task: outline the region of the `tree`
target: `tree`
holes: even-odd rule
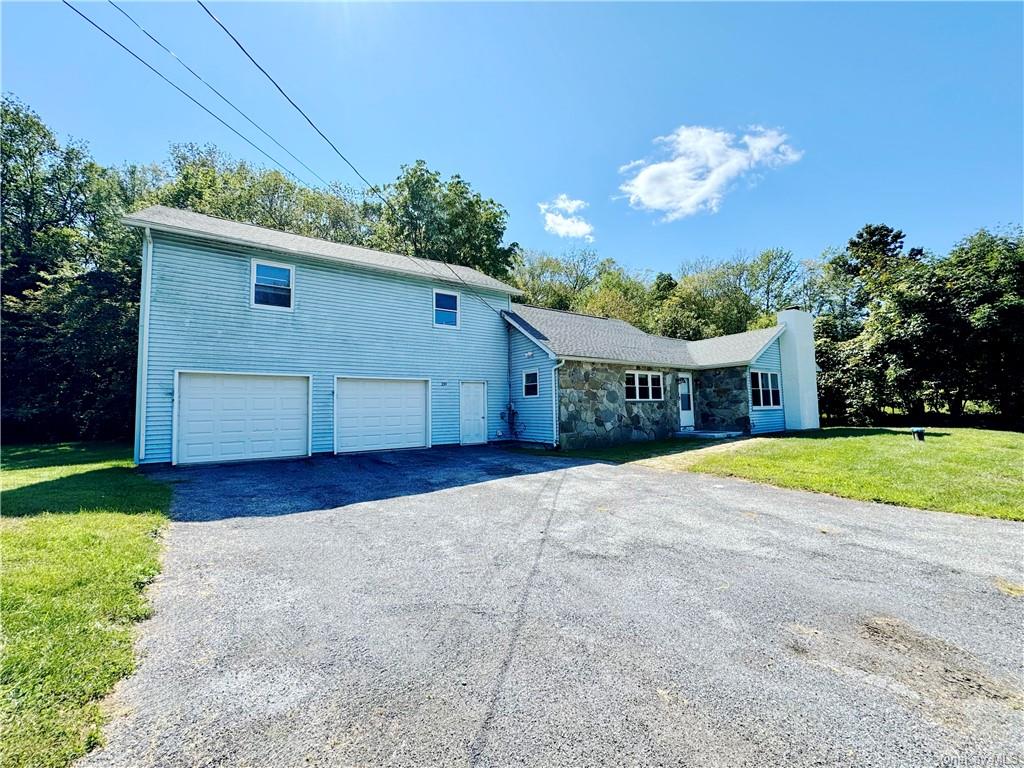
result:
[[[647,331],[652,330],[649,315],[650,302],[648,288],[643,280],[620,267],[606,265],[595,282],[574,301],[574,309],[584,313],[623,320]]]
[[[594,250],[587,248],[579,248],[564,252],[560,258],[539,252],[526,252],[513,270],[511,283],[525,292],[521,300],[528,304],[555,309],[570,310],[587,289],[591,287],[603,271],[612,268],[610,260],[602,261]]]
[[[663,335],[694,340],[746,331],[758,316],[758,311],[747,289],[747,262],[740,258],[718,264],[701,262],[685,265],[676,286],[658,308],[652,325],[656,332]]]
[[[397,181],[383,189],[387,204],[376,206],[377,216],[370,242],[376,247],[422,258],[438,260],[451,264],[472,267],[492,276],[504,279],[510,275],[520,257],[520,249],[517,243],[502,244],[508,220],[506,209],[491,199],[485,199],[457,174],[445,182],[438,173],[429,169],[424,161],[420,160],[411,166],[403,166]]]
[[[33,111],[12,96],[4,96],[0,105],[0,179],[3,191],[2,222],[2,279],[4,296],[17,296],[37,286],[43,275],[56,269],[74,257],[77,243],[76,230],[86,224],[88,201],[87,191],[98,170],[89,160],[82,145],[73,142],[63,146]]]
[[[296,234],[355,245],[367,245],[371,237],[376,209],[354,190],[337,184],[322,190],[302,186],[278,171],[256,168],[243,161],[234,161],[213,147],[190,144],[172,144],[169,162],[157,174],[160,185],[146,201],[282,230]]]
[[[791,304],[796,296],[800,268],[791,251],[780,248],[762,250],[748,265],[747,270],[748,290],[753,301],[761,313],[766,314],[776,313]]]
[[[671,274],[662,272],[657,274],[651,288],[651,296],[652,300],[659,304],[665,301],[671,294],[678,284],[676,280]]]
[[[947,258],[936,262],[925,289],[929,324],[929,352],[937,363],[932,373],[932,380],[939,398],[946,403],[951,414],[959,415],[966,400],[972,399],[986,402],[1012,423],[1020,424],[1024,419],[1024,365],[1020,357],[1024,344],[1024,234],[1019,226],[995,233],[982,228],[958,243]]]

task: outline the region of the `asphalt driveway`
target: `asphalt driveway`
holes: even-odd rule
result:
[[[106,747],[81,761],[87,766],[489,766],[988,765],[1023,758],[1024,599],[1007,594],[1008,583],[1024,583],[1024,528],[1020,524],[860,503],[705,476],[548,458],[486,449],[450,449],[174,471],[175,505],[163,574],[153,589],[155,616],[141,627],[141,667],[112,696]]]

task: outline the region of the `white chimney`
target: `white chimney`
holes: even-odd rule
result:
[[[787,430],[816,429],[820,427],[817,392],[815,352],[812,317],[809,313],[796,309],[786,309],[777,314],[778,323],[786,327],[780,338],[780,347],[783,381],[783,401],[786,426]]]

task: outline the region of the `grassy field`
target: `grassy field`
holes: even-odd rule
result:
[[[0,580],[4,641],[0,660],[0,766],[64,766],[99,742],[102,713],[99,702],[118,680],[134,669],[134,623],[147,616],[149,608],[141,590],[159,571],[159,531],[165,521],[170,498],[169,487],[147,479],[132,468],[129,449],[109,444],[66,444],[2,449],[2,518],[0,528],[3,568]]]
[[[738,477],[784,487],[817,491],[844,497],[934,510],[1024,521],[1024,433],[974,429],[939,428],[928,431],[925,442],[915,442],[907,430],[871,428],[836,428],[731,442],[710,447],[707,442],[694,439],[671,440],[588,451],[566,451],[566,455],[612,461],[638,461],[658,468],[701,472]]]

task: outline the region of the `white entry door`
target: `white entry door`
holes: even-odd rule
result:
[[[485,443],[487,439],[486,394],[486,382],[460,382],[460,403],[461,443],[465,445]]]
[[[174,461],[181,464],[305,456],[309,453],[308,431],[309,415],[309,379],[304,376],[288,376],[181,372],[178,377],[177,438]]]
[[[678,380],[680,427],[682,429],[692,429],[695,425],[693,407],[692,378],[691,373],[678,373]]]
[[[427,446],[428,402],[428,382],[423,380],[339,378],[336,385],[335,408],[335,449],[336,453],[410,448]]]

